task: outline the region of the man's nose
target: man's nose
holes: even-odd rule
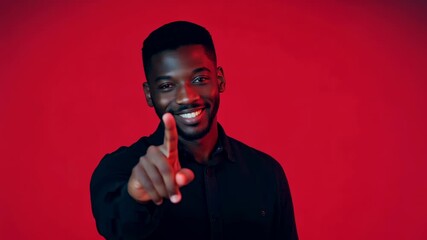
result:
[[[177,104],[187,104],[192,103],[198,100],[200,96],[194,88],[188,84],[183,84],[178,90],[176,100]]]

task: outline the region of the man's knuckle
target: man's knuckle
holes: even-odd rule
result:
[[[156,175],[157,176],[152,176],[151,179],[152,183],[156,186],[164,184],[163,183],[162,178],[161,180],[160,176]]]
[[[156,147],[152,145],[148,147],[147,150],[147,154],[145,155],[153,154],[154,154],[154,153],[156,149],[155,150]]]
[[[147,157],[145,155],[140,157],[139,158],[139,163],[141,163],[141,164],[147,161]]]

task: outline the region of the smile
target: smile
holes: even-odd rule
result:
[[[178,115],[181,116],[182,118],[189,119],[194,118],[198,116],[202,113],[202,109],[198,110],[193,112],[181,114]]]

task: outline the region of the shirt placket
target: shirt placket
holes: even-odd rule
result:
[[[219,240],[223,239],[222,234],[223,234],[222,227],[222,222],[220,212],[219,191],[217,177],[217,168],[215,167],[220,159],[219,159],[218,155],[214,156],[211,162],[212,164],[207,165],[204,170],[204,175],[206,195],[210,223],[211,231],[211,240]]]

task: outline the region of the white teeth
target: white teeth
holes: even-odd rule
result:
[[[191,118],[195,118],[197,116],[201,114],[202,110],[196,110],[198,111],[187,113],[182,114],[178,115],[180,116],[187,119]]]

